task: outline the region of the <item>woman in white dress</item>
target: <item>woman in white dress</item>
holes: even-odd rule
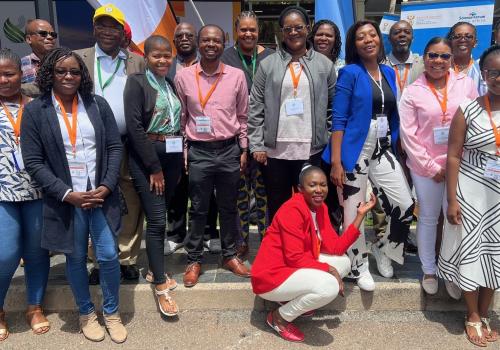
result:
[[[455,283],[463,292],[467,310],[465,325],[466,337],[475,345],[482,347],[498,339],[498,334],[489,327],[488,310],[495,290],[500,290],[500,211],[500,46],[496,45],[486,50],[481,57],[480,62],[481,73],[488,86],[488,93],[471,102],[464,103],[458,110],[452,122],[449,137],[447,165],[447,197],[448,201],[447,218],[438,265],[438,275],[446,280]]]

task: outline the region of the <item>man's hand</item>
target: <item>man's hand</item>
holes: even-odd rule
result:
[[[65,197],[64,201],[78,208],[87,209],[94,208],[102,206],[104,199],[92,196],[91,192],[69,192],[67,196]]]
[[[247,165],[247,151],[245,150],[244,149],[240,157],[240,171],[242,174],[245,170]]]
[[[258,162],[264,165],[267,165],[267,152],[263,151],[257,151],[252,154],[254,159]]]

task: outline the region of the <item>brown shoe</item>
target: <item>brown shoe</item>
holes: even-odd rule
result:
[[[197,284],[200,273],[201,268],[201,264],[196,262],[194,262],[189,264],[186,268],[185,273],[183,279],[185,288],[186,287],[192,287]]]
[[[238,276],[247,278],[251,277],[251,273],[250,271],[239,258],[235,257],[231,257],[233,258],[228,258],[224,260],[223,266],[224,268],[229,270]]]
[[[104,315],[104,319],[106,328],[113,342],[120,344],[126,341],[128,333],[121,320],[121,316],[117,313],[109,315]]]
[[[247,255],[249,251],[249,247],[247,243],[243,242],[237,247],[236,251],[237,255],[238,258],[242,259]]]

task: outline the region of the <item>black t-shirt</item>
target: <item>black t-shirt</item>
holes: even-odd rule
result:
[[[396,98],[393,93],[385,77],[383,77],[382,81],[382,87],[384,94],[384,109],[383,113],[389,118],[389,117],[397,107],[397,103]],[[382,113],[381,109],[382,103],[382,97],[380,89],[377,80],[377,82],[370,78],[372,90],[372,119],[376,119],[376,115]]]

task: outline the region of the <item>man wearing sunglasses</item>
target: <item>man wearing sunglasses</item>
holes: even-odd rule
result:
[[[134,188],[128,169],[128,154],[126,144],[126,128],[123,98],[123,92],[128,75],[144,71],[144,59],[137,55],[121,47],[125,37],[124,27],[125,17],[121,10],[111,4],[107,4],[96,9],[93,18],[94,37],[96,41],[95,46],[76,51],[82,58],[89,71],[94,83],[94,94],[104,97],[111,107],[124,144],[124,148],[119,183],[126,205],[127,210],[123,209],[122,226],[118,239],[120,265],[123,278],[129,280],[138,280],[139,272],[136,265],[142,237],[144,217],[138,196]],[[99,268],[94,261],[95,267],[90,271],[89,284],[99,284]],[[89,250],[89,256],[93,253]]]
[[[57,34],[50,23],[41,19],[31,19],[27,21],[25,29],[25,41],[32,48],[32,53],[26,56],[21,59],[23,76],[22,77],[22,83],[33,83],[35,80],[39,66],[41,61],[49,51],[56,47]]]

